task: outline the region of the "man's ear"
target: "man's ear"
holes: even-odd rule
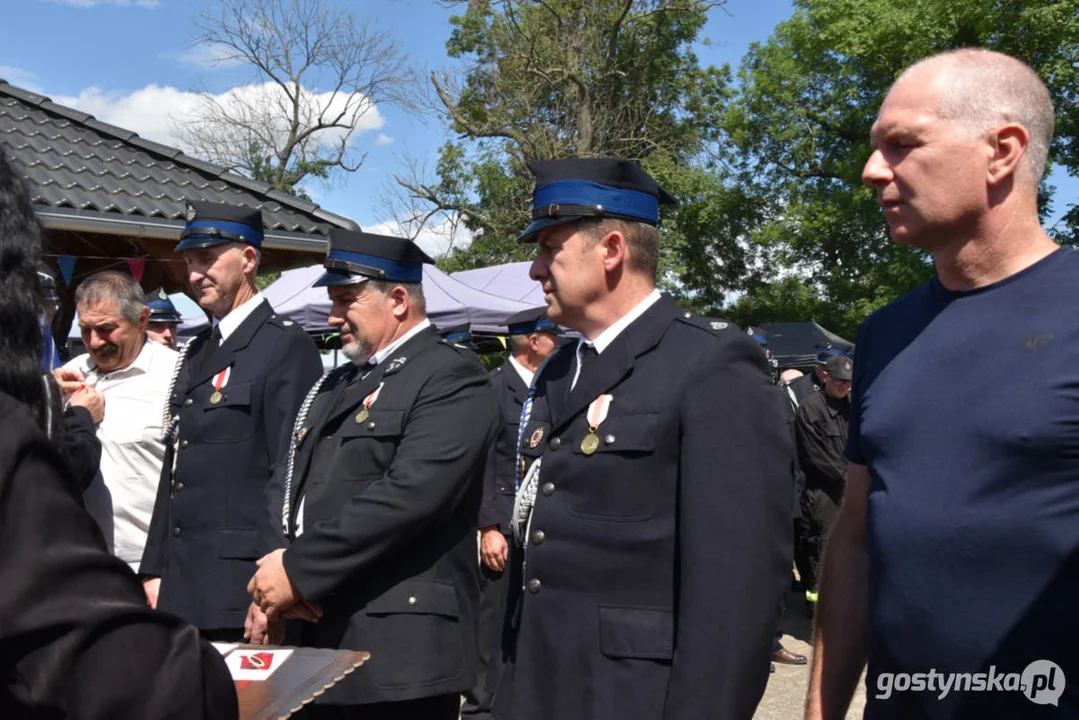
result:
[[[408,311],[410,298],[407,289],[400,285],[395,285],[387,295],[391,301],[392,312],[395,318],[402,320]]]
[[[149,307],[144,305],[140,311],[137,325],[143,333],[146,331],[148,327],[150,315]]]
[[[1015,175],[1020,162],[1029,144],[1030,136],[1026,128],[1019,123],[1010,123],[997,129],[986,139],[991,144],[992,150],[987,170],[987,180],[990,185],[998,185],[1007,179]]]
[[[257,270],[257,263],[258,253],[253,246],[244,244],[241,250],[243,257],[243,264],[242,269],[245,274],[254,274]]]
[[[598,242],[603,251],[603,260],[605,270],[610,271],[617,269],[626,262],[626,256],[628,248],[626,240],[624,236],[620,231],[613,230],[605,234],[606,235]]]

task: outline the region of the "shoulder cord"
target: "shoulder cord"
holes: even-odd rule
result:
[[[53,440],[53,405],[54,401],[52,388],[49,381],[51,374],[43,374],[42,379],[45,390],[45,428],[46,434],[49,440]]]
[[[314,400],[330,376],[335,373],[336,369],[324,373],[308,392],[300,408],[291,434],[284,488],[284,494],[282,512],[282,527],[286,538],[289,532],[291,488],[294,471],[294,465],[301,433]]]
[[[171,399],[175,390],[183,364],[195,339],[192,339],[181,348],[179,352],[165,398],[162,422],[162,439],[168,444],[174,438],[179,421],[179,417],[173,418],[172,413]]]

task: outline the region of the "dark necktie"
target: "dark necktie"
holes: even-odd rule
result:
[[[219,325],[215,325],[213,329],[210,337],[203,352],[203,364],[208,367],[214,355],[220,346],[222,337]]]
[[[585,344],[582,349],[579,358],[579,368],[576,380],[573,387],[580,383],[588,366],[598,357],[598,353],[593,344]]]

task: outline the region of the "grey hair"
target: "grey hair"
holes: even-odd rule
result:
[[[963,48],[934,55],[920,61],[903,72],[896,83],[923,70],[941,65],[945,68],[943,94],[936,114],[980,136],[1005,123],[1019,123],[1025,127],[1030,137],[1021,163],[1033,185],[1037,186],[1046,170],[1049,150],[1053,135],[1055,119],[1051,97],[1045,84],[1033,69],[1021,61],[1005,54],[980,48]]]
[[[527,351],[529,347],[529,334],[508,335],[508,343],[513,354],[519,354]]]
[[[146,307],[144,293],[140,285],[129,275],[116,271],[101,271],[90,276],[79,284],[75,293],[76,308],[83,305],[92,306],[110,300],[115,301],[118,314],[130,322],[138,323],[142,310]]]
[[[365,283],[384,295],[390,293],[395,287],[400,286],[404,288],[408,293],[410,306],[420,314],[425,316],[426,312],[426,302],[421,282],[409,283],[370,279]]]

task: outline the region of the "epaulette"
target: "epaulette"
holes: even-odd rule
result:
[[[290,329],[296,327],[300,327],[294,321],[284,317],[274,314],[266,321],[270,324],[285,329]]]
[[[735,324],[725,320],[714,318],[708,318],[690,313],[684,313],[677,320],[684,323],[707,331],[714,335],[721,336],[731,331],[740,331],[740,328]]]

